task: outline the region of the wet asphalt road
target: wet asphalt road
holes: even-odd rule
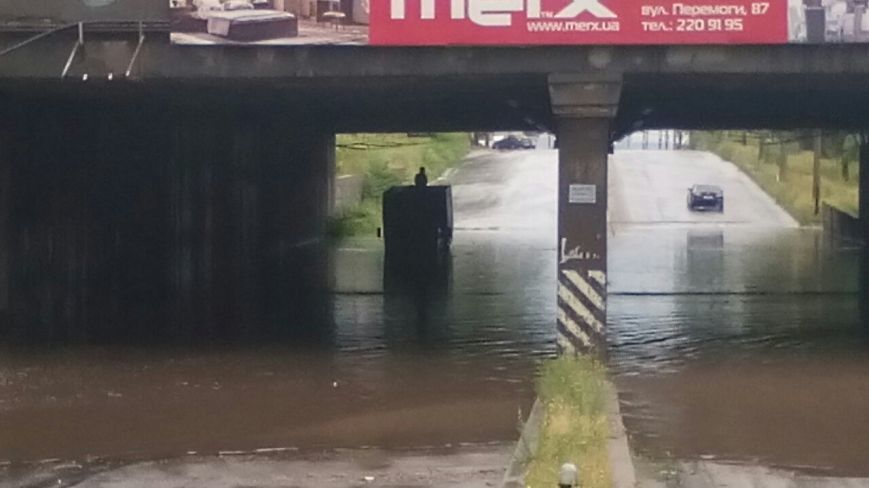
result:
[[[711,153],[692,151],[620,150],[612,159],[610,170],[610,224],[614,227],[633,224],[718,226],[755,226],[769,229],[798,226],[797,222],[783,210],[747,176],[732,164],[725,163]],[[690,211],[687,207],[687,188],[694,184],[710,184],[719,186],[723,189],[725,197],[725,212],[705,211]]]
[[[448,177],[453,188],[455,228],[460,231],[477,231],[484,230],[499,231],[508,239],[520,238],[531,243],[553,244],[556,230],[557,152],[550,150],[529,151],[484,151],[473,153],[466,163]]]

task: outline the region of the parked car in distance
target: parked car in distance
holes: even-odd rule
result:
[[[510,135],[493,143],[492,148],[498,150],[534,149],[534,144],[529,138],[520,138],[514,135]]]
[[[688,187],[687,204],[689,210],[713,210],[720,212],[724,212],[724,200],[723,189],[715,185],[700,184],[696,184],[689,188]]]

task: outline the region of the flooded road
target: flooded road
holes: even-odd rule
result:
[[[437,279],[397,283],[384,276],[382,242],[372,237],[345,242],[333,255],[334,279],[327,310],[299,336],[285,330],[270,339],[231,344],[131,346],[127,345],[42,347],[4,346],[0,354],[0,471],[46,462],[98,463],[102,460],[142,460],[197,455],[296,449],[302,452],[334,448],[441,449],[515,441],[520,416],[527,415],[534,397],[533,379],[538,361],[553,354],[554,279],[553,206],[532,217],[525,228],[514,231],[500,225],[498,214],[493,211],[481,230],[457,231],[450,265]],[[455,174],[458,225],[474,220],[467,214],[486,209],[466,202],[480,196],[474,185],[492,183],[483,193],[509,194],[519,182],[502,171],[501,156],[495,155],[484,166],[497,170],[484,179],[473,163]],[[542,154],[540,162],[517,158],[507,164],[534,174],[553,154]],[[462,181],[474,182],[463,189]]]
[[[869,447],[869,336],[859,323],[856,293],[858,253],[828,247],[817,230],[800,229],[733,167],[703,153],[627,152],[616,158],[611,166],[615,192],[612,210],[609,313],[610,362],[620,394],[624,419],[634,449],[656,460],[712,460],[756,464],[835,476],[869,476],[865,453]],[[724,215],[687,212],[684,189],[696,182],[722,185],[727,204]]]
[[[449,266],[432,279],[403,283],[383,274],[382,242],[370,237],[347,242],[332,253],[333,284],[326,304],[314,314],[303,338],[286,332],[245,344],[166,346],[71,346],[47,348],[4,346],[0,352],[0,468],[10,471],[42,461],[89,463],[201,455],[366,447],[399,450],[497,444],[516,440],[518,418],[527,413],[534,397],[533,378],[539,360],[554,355],[556,154],[553,150],[476,153],[447,179],[454,185],[456,233]],[[633,448],[652,458],[734,460],[852,475],[869,475],[869,463],[861,462],[869,445],[869,353],[855,312],[856,254],[828,249],[814,230],[802,230],[735,168],[705,154],[686,151],[617,151],[611,164],[609,354]],[[724,187],[728,210],[722,215],[686,211],[684,190],[693,183],[718,183]]]

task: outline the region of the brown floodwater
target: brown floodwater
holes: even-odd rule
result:
[[[299,312],[291,328],[278,317],[263,330],[240,341],[122,343],[110,345],[0,345],[0,466],[15,466],[53,459],[83,462],[174,457],[187,453],[355,447],[404,448],[515,440],[519,418],[527,413],[534,396],[534,374],[540,361],[554,354],[555,279],[554,210],[555,152],[531,151],[478,158],[454,175],[458,230],[451,260],[434,272],[385,275],[381,243],[375,239],[355,240],[333,251],[329,268],[334,274],[330,293],[310,302],[311,313]],[[869,336],[858,315],[856,252],[827,246],[816,231],[727,222],[729,215],[662,216],[656,225],[614,224],[610,239],[609,360],[633,448],[657,459],[713,459],[764,464],[840,475],[869,476],[869,359]],[[672,193],[675,201],[633,206],[640,211],[683,209],[683,182],[674,177],[698,166],[697,156],[657,153],[656,158],[686,159],[679,172],[665,173],[662,160],[644,162],[638,152],[628,162],[638,173],[623,171],[613,179],[627,186],[652,176],[677,188],[672,192],[645,191],[651,199]],[[626,219],[615,202],[612,220]]]
[[[613,270],[610,300],[610,362],[620,393],[625,423],[635,449],[655,459],[708,459],[752,463],[843,476],[869,476],[865,453],[869,446],[869,335],[859,319],[856,289],[859,256],[853,251],[831,248],[814,230],[712,229],[656,229],[653,242],[646,231],[625,228],[615,241],[617,253],[643,242],[643,250],[633,252],[674,271],[657,280],[653,271],[619,265]]]
[[[175,345],[171,344],[128,345],[4,346],[0,353],[0,462],[26,463],[50,459],[85,461],[96,458],[129,459],[173,457],[192,451],[207,453],[279,448],[324,449],[374,446],[383,448],[430,447],[515,440],[519,416],[528,412],[534,396],[533,381],[536,363],[552,354],[552,310],[551,249],[520,240],[494,239],[490,233],[472,233],[454,248],[452,263],[437,276],[415,277],[409,283],[388,281],[385,291],[380,241],[363,239],[334,252],[336,275],[329,314],[317,326],[329,331],[312,341],[308,334],[297,342],[291,334],[240,344]]]

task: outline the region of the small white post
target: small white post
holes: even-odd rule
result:
[[[559,488],[574,488],[578,487],[578,469],[576,465],[572,463],[566,463],[561,466],[559,477]]]

